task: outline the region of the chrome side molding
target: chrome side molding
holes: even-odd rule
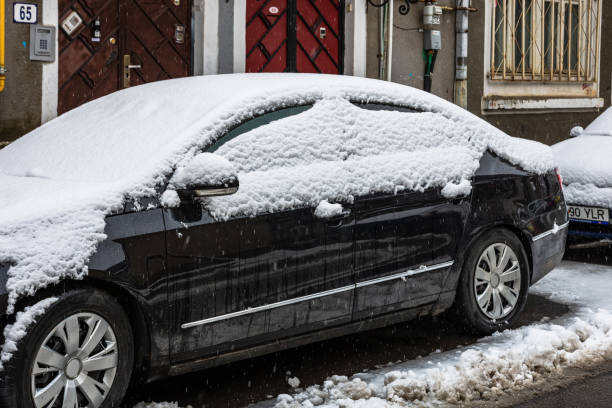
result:
[[[404,272],[388,276],[364,281],[334,289],[317,293],[260,306],[222,315],[200,320],[182,324],[180,329],[186,329],[217,322],[245,315],[261,312],[289,305],[332,295],[392,280],[401,279],[431,271],[451,267],[455,261],[448,261],[446,262],[428,266],[422,266],[416,269],[408,270]]]
[[[532,241],[534,242],[551,235],[555,234],[561,230],[567,228],[569,225],[569,221],[564,224],[560,225],[555,228],[553,228],[544,232],[533,237],[532,236]]]

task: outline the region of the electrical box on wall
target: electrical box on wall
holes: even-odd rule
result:
[[[54,26],[32,25],[30,27],[30,60],[53,62],[55,58],[56,28]]]

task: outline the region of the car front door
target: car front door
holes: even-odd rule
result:
[[[286,211],[264,213],[255,217],[237,216],[225,221],[215,220],[203,204],[197,203],[184,203],[181,207],[164,211],[167,233],[167,256],[171,312],[171,345],[172,361],[179,362],[200,356],[219,353],[350,321],[353,306],[354,278],[352,266],[353,244],[353,222],[350,212],[331,219],[320,219],[315,216],[315,209],[310,207]],[[264,124],[303,111],[302,107],[274,112],[252,120],[231,131],[212,145],[208,151],[223,154],[218,149],[226,142]]]

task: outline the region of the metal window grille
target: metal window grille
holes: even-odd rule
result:
[[[599,35],[599,28],[601,21],[601,0],[492,0],[492,37],[490,78],[494,80],[576,82],[597,82],[600,44]]]

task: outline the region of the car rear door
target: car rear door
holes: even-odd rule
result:
[[[454,260],[465,220],[466,203],[470,203],[468,196],[451,199],[444,198],[439,188],[431,188],[422,192],[408,191],[357,198],[354,206],[355,224],[355,271],[356,283],[354,315],[355,320],[413,307],[434,303],[441,292]],[[402,112],[415,112],[409,108],[378,104],[362,104],[363,108],[371,110],[394,110]]]
[[[433,227],[439,202],[436,192],[432,190],[424,192],[409,192],[356,199],[355,206],[355,240],[356,299],[353,318],[358,319],[416,306],[434,301],[442,285],[441,269],[432,266],[433,255],[432,246],[434,240]]]

